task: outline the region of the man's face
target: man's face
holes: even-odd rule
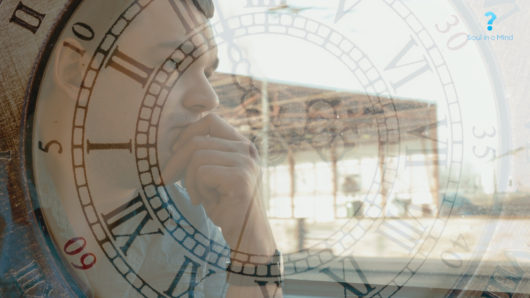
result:
[[[175,85],[171,88],[160,117],[157,138],[158,162],[163,170],[171,156],[179,153],[174,150],[175,143],[179,135],[184,128],[200,119],[217,107],[218,99],[209,81],[209,77],[213,74],[218,64],[217,47],[210,44],[213,34],[211,28],[207,25],[207,18],[194,7],[189,0],[190,9],[186,10],[189,14],[184,18],[189,20],[193,19],[195,24],[201,24],[200,34],[201,38],[192,41],[190,31],[195,32],[199,29],[181,23],[173,11],[154,10],[153,14],[149,16],[150,20],[146,20],[148,27],[152,27],[151,21],[156,23],[157,33],[153,43],[154,47],[148,50],[154,59],[151,65],[160,65],[168,57],[167,53],[171,53],[185,42],[191,41],[200,46],[193,46],[191,53],[198,47],[205,47],[206,52],[195,59],[193,63],[185,70],[179,72]],[[143,35],[148,38],[150,32],[146,30]]]
[[[158,151],[159,163],[163,168],[171,156],[178,153],[174,151],[174,145],[181,131],[189,125],[200,119],[209,113],[218,106],[219,100],[209,81],[209,77],[213,74],[218,64],[217,52],[217,48],[210,47],[208,51],[198,59],[187,69],[181,73],[175,85],[171,90],[161,115],[158,134]],[[206,27],[203,31],[203,36],[211,36],[210,28]]]

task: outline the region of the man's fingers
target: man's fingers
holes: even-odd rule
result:
[[[183,146],[179,147],[178,145],[173,146],[173,153],[178,154],[182,153],[187,154],[193,153],[193,151],[204,149],[215,150],[229,152],[233,152],[246,153],[249,149],[245,146],[248,146],[249,141],[237,140],[231,140],[225,139],[209,136],[194,136],[186,142]]]
[[[198,188],[204,181],[203,175],[198,174],[198,169],[204,166],[219,166],[239,169],[237,172],[245,172],[245,170],[254,170],[255,165],[251,158],[247,155],[235,152],[227,152],[212,150],[199,150],[194,153],[192,158],[187,167],[185,181],[187,189],[194,204],[200,204],[202,197],[200,192],[198,192]],[[235,189],[240,185],[235,185],[237,181],[233,182],[236,177],[231,170],[217,175],[218,182],[226,187],[232,187]]]
[[[163,167],[163,179],[165,183],[172,183],[182,177],[184,171],[191,159],[194,153],[200,150],[215,150],[225,152],[237,152],[242,154],[246,154],[248,153],[252,155],[252,149],[248,149],[254,146],[248,141],[243,140],[239,141],[233,141],[214,137],[204,136],[194,136],[187,142],[180,147],[176,147],[172,156],[169,160]]]
[[[182,131],[178,138],[176,143],[179,145],[185,144],[188,141],[195,136],[204,136],[208,135],[214,137],[231,140],[242,140],[243,138],[237,131],[237,130],[222,119],[218,116],[214,114],[209,114],[196,122],[190,125]]]
[[[204,198],[201,203],[204,205],[205,210],[212,219],[217,221],[222,220],[223,211],[218,208],[221,199],[226,199],[231,195],[227,193],[227,189],[236,189],[241,185],[238,185],[238,172],[236,168],[223,166],[204,165],[198,168],[196,172],[198,179],[200,179],[200,183],[197,183],[197,191],[200,196]],[[242,208],[241,203],[235,199],[232,203],[234,204],[234,208]],[[223,220],[236,220],[234,219],[227,218]],[[229,202],[223,202],[226,204]]]

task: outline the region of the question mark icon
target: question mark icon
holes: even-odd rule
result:
[[[485,16],[490,17],[489,22],[488,20],[488,25],[490,25],[486,28],[490,31],[492,31],[492,25],[493,23],[497,17],[494,13],[490,11],[485,14]]]

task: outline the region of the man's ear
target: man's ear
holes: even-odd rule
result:
[[[84,67],[82,58],[85,51],[78,41],[69,38],[63,41],[63,42],[58,48],[55,55],[54,68],[54,77],[55,83],[62,91],[66,93],[69,98],[76,98],[82,81]]]

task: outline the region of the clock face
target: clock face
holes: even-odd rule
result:
[[[190,182],[171,166],[183,154],[174,147],[183,131],[207,115],[221,118],[255,144],[261,158],[263,203],[284,262],[285,293],[291,290],[305,296],[304,281],[326,282],[323,296],[407,296],[407,287],[418,287],[432,271],[448,273],[450,278],[430,282],[429,288],[461,287],[461,276],[473,269],[471,259],[480,257],[491,227],[481,226],[474,230],[454,232],[462,222],[452,218],[462,207],[459,203],[468,168],[480,169],[485,191],[507,166],[500,161],[485,164],[505,148],[501,116],[494,88],[475,89],[476,81],[492,81],[477,46],[466,39],[468,28],[460,13],[448,2],[396,1],[366,1],[307,9],[303,5],[274,3],[270,6],[243,1],[217,5],[215,17],[209,21],[191,1],[94,1],[71,4],[51,36],[31,88],[26,125],[26,152],[28,177],[35,190],[31,200],[39,209],[52,247],[70,275],[97,297],[213,296],[226,291],[226,266],[231,257],[229,245],[202,205],[191,204],[185,185]],[[235,259],[251,261],[254,255],[241,252]],[[476,113],[476,105],[481,105],[481,116]]]

